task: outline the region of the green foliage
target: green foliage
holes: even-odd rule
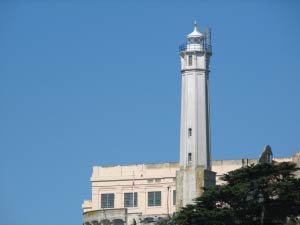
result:
[[[295,178],[293,173],[298,170],[295,164],[287,162],[275,164],[261,164],[253,165],[230,172],[221,178],[227,183],[223,185],[219,185],[206,189],[203,195],[195,200],[195,204],[184,207],[176,215],[174,219],[177,225],[190,225],[194,224],[209,225],[260,225],[264,224],[271,225],[277,225],[286,223],[287,217],[294,217],[300,214],[300,179]]]

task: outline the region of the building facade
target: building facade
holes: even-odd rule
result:
[[[134,224],[134,219],[137,224],[148,224],[172,214],[176,211],[176,173],[180,167],[180,163],[176,162],[169,162],[167,163],[141,164],[106,166],[94,166],[92,175],[90,180],[91,184],[92,198],[84,201],[82,205],[83,213],[83,225],[116,224]],[[212,160],[212,169],[216,174],[216,184],[222,184],[221,176],[233,170],[249,165],[258,163],[260,159],[246,159],[229,160]],[[300,167],[300,150],[290,157],[272,159],[277,162],[296,162]]]

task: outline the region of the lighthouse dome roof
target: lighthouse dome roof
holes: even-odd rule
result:
[[[204,35],[200,32],[198,30],[196,21],[195,20],[194,27],[194,31],[186,36],[188,37],[186,38],[197,37],[203,37]]]

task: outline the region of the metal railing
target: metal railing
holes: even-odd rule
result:
[[[212,49],[211,45],[199,44],[183,44],[179,46],[179,52],[192,51],[199,51],[210,52],[211,54]]]

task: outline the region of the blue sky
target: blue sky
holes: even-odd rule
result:
[[[212,159],[254,158],[259,155],[264,145],[271,144],[275,156],[289,156],[299,148],[300,100],[299,86],[300,48],[300,5],[298,1],[124,1],[14,1],[2,0],[0,4],[0,147],[1,154],[0,161],[0,211],[2,223],[6,225],[62,224],[67,225],[81,224],[81,204],[83,199],[91,198],[90,179],[93,165],[102,165],[174,161],[179,160],[180,90],[180,69],[178,53],[178,46],[185,41],[186,35],[192,31],[195,18],[200,27],[210,26],[212,30],[213,55],[211,61],[211,93]]]

